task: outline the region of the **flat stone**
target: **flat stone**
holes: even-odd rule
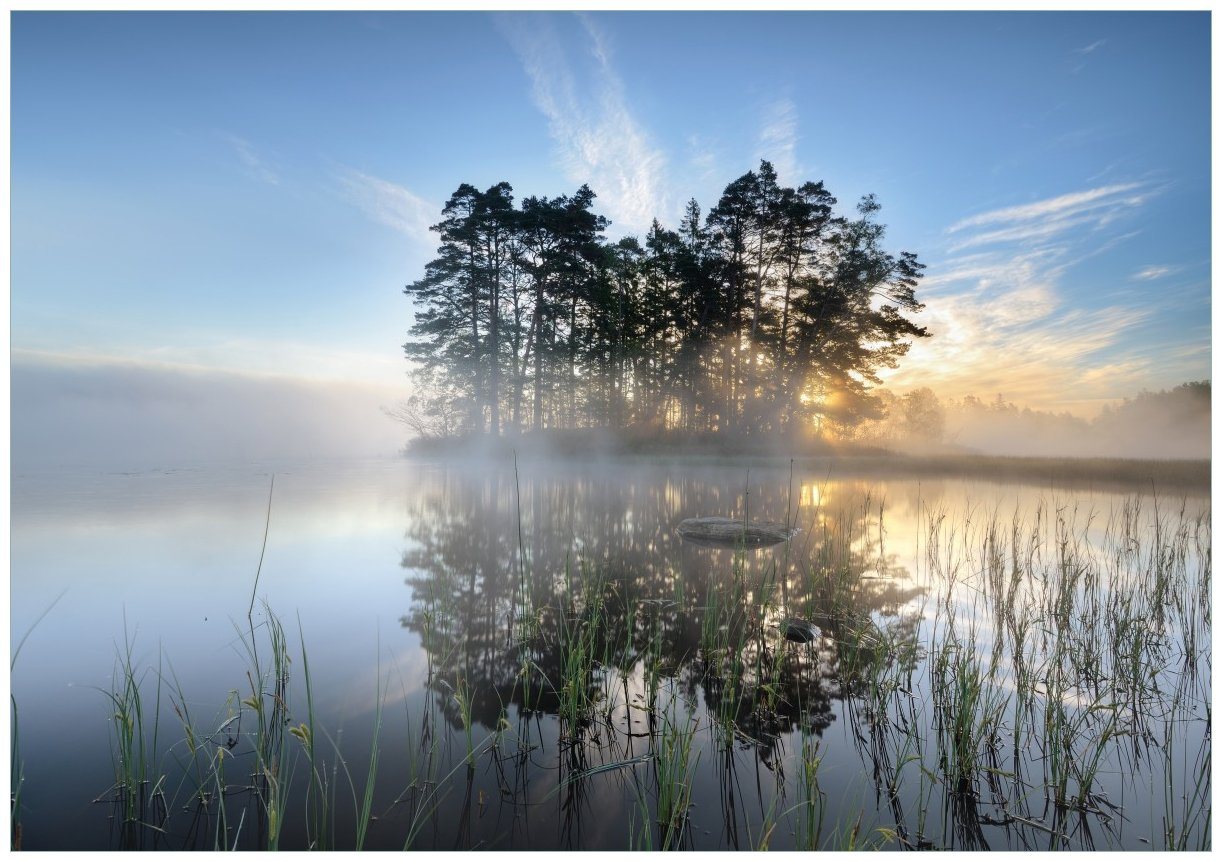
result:
[[[676,528],[680,537],[685,541],[700,545],[718,547],[733,547],[741,544],[748,548],[761,548],[785,542],[798,533],[798,527],[788,527],[783,523],[767,521],[757,521],[744,525],[743,521],[720,517],[702,517],[683,520]]]

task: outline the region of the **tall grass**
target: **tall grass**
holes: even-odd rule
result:
[[[693,775],[701,753],[697,750],[693,758],[693,748],[698,727],[697,719],[681,707],[678,698],[671,692],[661,716],[661,731],[657,734],[654,760],[657,801],[656,818],[659,829],[659,849],[666,850],[677,849],[682,845],[693,794]]]
[[[134,637],[128,633],[125,619],[123,644],[118,650],[114,683],[109,691],[104,692],[109,702],[114,780],[112,801],[120,831],[120,845],[125,848],[143,847],[150,830],[160,830],[168,814],[163,788],[164,777],[157,774],[155,760],[159,753],[158,736],[160,727],[161,675],[160,668],[154,675],[156,682],[151,708],[146,701],[145,690],[150,671],[139,670],[133,656]]]
[[[22,828],[21,824],[23,784],[25,780],[19,728],[19,716],[16,695],[10,691],[11,727],[10,758],[11,781],[10,814],[10,850],[20,850],[22,841]],[[17,660],[24,646],[39,624],[46,618],[65,595],[65,591],[59,594],[34,620],[19,639],[10,657],[10,681],[16,666]]]
[[[24,771],[20,753],[19,718],[16,697],[10,694],[11,724],[10,760],[11,778],[10,831],[10,849],[16,851],[21,849],[22,830],[21,825],[21,809],[22,789],[24,782]]]
[[[305,753],[309,777],[306,800],[307,813],[306,818],[307,846],[313,849],[332,849],[334,831],[328,815],[334,810],[334,802],[329,793],[326,764],[318,745],[318,735],[314,730],[318,726],[308,654],[298,617],[299,645],[306,700],[306,720],[290,728],[290,732],[300,742]]]

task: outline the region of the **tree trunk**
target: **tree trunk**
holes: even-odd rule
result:
[[[543,427],[542,386],[543,365],[542,360],[543,343],[542,322],[544,289],[542,281],[536,286],[535,307],[533,317],[534,341],[533,417],[533,428],[540,431]]]
[[[471,297],[471,323],[472,331],[473,371],[476,378],[473,384],[470,418],[471,429],[478,434],[483,433],[483,407],[481,403],[480,376],[477,357],[479,349],[478,321],[479,293],[476,285],[471,285],[470,293]],[[470,272],[474,278],[476,272],[474,246],[470,250]]]
[[[499,336],[500,286],[500,254],[499,241],[494,240],[494,250],[492,256],[492,277],[490,287],[489,361],[490,365],[489,403],[490,407],[490,431],[495,436],[500,434],[500,359]]]

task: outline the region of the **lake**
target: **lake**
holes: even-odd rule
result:
[[[15,707],[20,843],[24,849],[224,848],[517,849],[1201,849],[1210,847],[1211,546],[1209,490],[843,476],[775,460],[747,467],[695,460],[551,464],[501,459],[463,466],[397,460],[239,465],[115,473],[13,473],[11,502],[11,650],[21,645],[10,680]],[[695,546],[675,533],[685,517],[742,516],[797,525],[792,541],[757,550]],[[799,620],[808,642],[783,637]]]

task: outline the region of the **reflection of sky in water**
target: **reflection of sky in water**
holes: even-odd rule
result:
[[[89,740],[105,754],[103,689],[108,689],[125,618],[138,665],[170,668],[201,710],[219,710],[229,689],[245,687],[236,626],[245,624],[265,522],[269,475],[234,471],[223,477],[195,474],[94,477],[82,491],[61,478],[49,488],[27,478],[14,483],[11,557],[11,630],[14,645],[33,621],[62,591],[63,597],[29,637],[14,668],[12,686],[19,703],[25,753],[33,781],[40,745],[63,745],[38,730],[59,724],[76,726],[69,739]],[[298,617],[309,648],[312,672],[337,717],[361,718],[372,713],[380,636],[384,673],[399,669],[402,677],[418,687],[423,665],[417,639],[397,622],[409,603],[398,563],[402,549],[404,464],[393,462],[341,473],[281,472],[277,476],[266,554],[258,589],[281,617],[292,643],[297,644]],[[85,731],[92,726],[104,735],[94,738]],[[256,603],[256,624],[263,617]]]
[[[515,490],[512,464],[448,470],[393,460],[323,466],[277,465],[270,526],[258,592],[280,616],[294,650],[304,634],[321,719],[331,731],[365,739],[375,707],[380,673],[391,699],[419,701],[428,663],[418,633],[399,623],[422,598],[414,593],[451,563],[460,582],[478,571],[485,589],[515,572],[519,495],[524,548],[531,566],[562,582],[567,552],[628,569],[639,567],[642,583],[666,597],[695,577],[717,586],[730,554],[679,545],[672,527],[685,516],[740,514],[747,488],[745,470],[644,465],[566,475],[553,468],[524,464],[520,488]],[[10,618],[13,645],[57,595],[64,595],[27,641],[11,678],[20,713],[28,805],[49,808],[52,786],[82,806],[103,791],[109,779],[105,697],[126,623],[138,666],[161,667],[184,686],[192,708],[206,717],[221,709],[230,689],[246,690],[236,624],[243,627],[262,541],[272,464],[258,467],[125,475],[17,476],[12,491]],[[791,548],[754,553],[747,564],[757,574],[820,541],[850,512],[863,516],[864,533],[843,538],[866,555],[864,570],[935,592],[940,589],[925,557],[930,523],[943,518],[943,540],[953,540],[959,556],[980,554],[980,529],[995,517],[1005,532],[1011,519],[1078,505],[1077,523],[1093,543],[1101,545],[1110,513],[1123,505],[1124,495],[960,481],[836,481],[796,472],[791,511],[788,468],[750,470],[751,517],[784,521],[790,511],[803,530]],[[845,799],[872,793],[840,720],[828,729],[843,751],[827,759],[826,781]],[[593,811],[621,804],[624,788],[611,777],[589,782]],[[986,606],[969,595],[975,575],[970,558],[961,572],[962,626]],[[620,817],[594,817],[581,825],[588,838],[601,829],[626,834]],[[717,847],[714,811],[702,811],[692,819]],[[697,779],[711,786],[720,779],[707,751]],[[932,597],[917,595],[887,614],[933,605]],[[974,620],[986,650],[992,623],[980,615]],[[1207,497],[1187,500],[1189,512],[1208,509]]]

